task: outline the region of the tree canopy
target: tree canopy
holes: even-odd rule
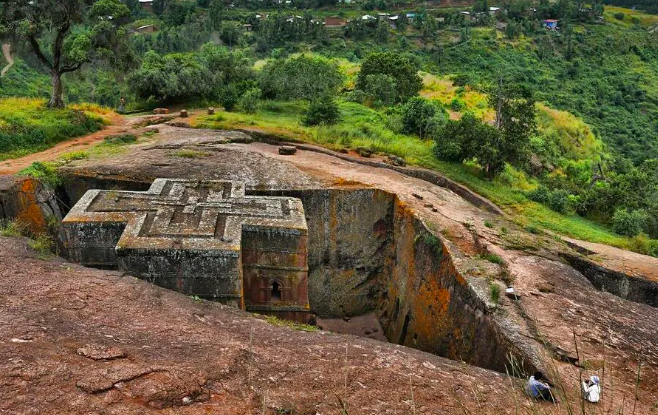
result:
[[[121,26],[127,22],[130,12],[127,6],[118,0],[44,0],[36,1],[14,0],[4,0],[0,5],[0,26],[7,35],[25,40],[40,63],[45,66],[51,75],[53,88],[49,106],[60,108],[64,106],[63,96],[62,75],[80,69],[84,64],[117,57],[127,50],[118,47],[125,32]]]
[[[389,75],[395,79],[396,89],[396,102],[403,102],[418,94],[422,87],[422,80],[417,71],[417,65],[408,57],[401,54],[389,52],[371,54],[363,61],[359,75],[356,84],[356,88],[364,91],[368,91],[368,75],[380,74],[385,75]]]

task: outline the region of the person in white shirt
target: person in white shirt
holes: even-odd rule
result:
[[[592,375],[590,379],[582,383],[583,389],[583,394],[585,399],[591,403],[595,403],[599,402],[601,390],[600,385],[600,380],[598,376]]]

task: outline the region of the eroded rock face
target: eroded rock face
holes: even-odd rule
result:
[[[219,133],[161,127],[158,141],[109,160],[78,162],[64,169],[65,183],[62,194],[73,201],[89,188],[145,189],[153,177],[241,179],[247,182],[247,194],[296,197],[304,201],[309,231],[309,297],[311,307],[317,314],[343,318],[366,312],[377,317],[389,340],[500,371],[507,353],[524,357],[529,364],[545,365],[555,376],[561,376],[573,399],[579,397],[579,372],[601,374],[601,361],[605,361],[606,375],[604,385],[606,403],[630,413],[638,360],[642,358],[642,376],[656,376],[658,365],[656,349],[658,334],[650,323],[658,317],[656,309],[598,291],[580,272],[559,259],[562,252],[573,252],[569,247],[548,236],[531,235],[501,216],[499,211],[461,188],[443,182],[435,173],[415,168],[408,176],[404,168],[384,164],[376,157],[365,159],[300,148],[294,157],[278,155],[278,147],[261,143],[239,144]],[[653,382],[641,382],[637,413],[651,413],[658,391]],[[514,285],[516,296],[493,302],[490,291],[493,283],[502,287],[503,280]],[[177,158],[174,151],[181,148],[207,152],[212,155],[191,161]],[[492,253],[499,257],[495,264],[482,257]],[[157,375],[147,374],[138,379],[145,381]]]

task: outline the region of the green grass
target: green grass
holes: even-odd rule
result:
[[[288,327],[298,331],[313,332],[318,331],[318,328],[315,326],[299,323],[292,321],[288,320],[280,319],[274,316],[266,315],[265,320],[270,324],[279,327]]]
[[[13,220],[15,221],[2,220],[0,223],[0,235],[7,237],[17,237],[21,236],[25,234],[25,227],[20,222]]]
[[[483,255],[483,258],[487,260],[492,263],[500,265],[504,264],[504,261],[499,255],[491,253],[486,253],[488,254]]]
[[[54,188],[61,184],[62,180],[57,171],[57,164],[50,162],[34,162],[31,166],[20,171],[18,175],[31,177],[49,185]]]
[[[85,106],[79,109],[70,108],[58,110],[45,108],[43,100],[22,98],[6,98],[0,100],[0,160],[5,160],[44,150],[62,141],[75,137],[87,134],[101,128],[104,122],[102,117],[104,113],[99,107],[91,106]]]
[[[500,300],[500,296],[501,292],[500,286],[496,283],[491,281],[490,286],[490,297],[492,301],[496,304],[498,304]]]
[[[388,129],[386,115],[356,103],[340,102],[341,121],[333,126],[305,127],[301,122],[307,104],[301,102],[266,102],[258,113],[254,114],[220,112],[216,115],[200,117],[196,122],[195,127],[220,129],[253,128],[289,140],[296,140],[318,144],[333,149],[365,147],[376,152],[398,155],[409,163],[435,170],[451,179],[464,185],[498,205],[521,225],[530,229],[543,228],[570,237],[627,249],[632,247],[630,239],[616,234],[604,226],[574,214],[560,214],[541,204],[528,200],[524,193],[530,186],[537,186],[526,180],[523,175],[510,168],[494,181],[486,179],[477,165],[445,162],[437,160],[433,155],[434,143],[412,136],[396,133]],[[586,132],[582,137],[591,138]]]
[[[52,258],[54,255],[52,251],[54,246],[52,239],[47,234],[43,234],[38,236],[32,240],[28,243],[29,247],[37,252],[39,259],[44,260]]]
[[[185,149],[181,149],[183,150],[178,150],[172,153],[174,156],[184,158],[189,158],[191,159],[207,157],[211,155],[211,153],[202,151],[191,150]]]

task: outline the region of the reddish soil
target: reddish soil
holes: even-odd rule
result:
[[[308,333],[285,327],[275,327],[246,313],[213,303],[200,302],[117,272],[89,269],[57,259],[39,260],[22,239],[0,237],[0,414],[142,414],[155,413],[178,414],[340,414],[340,399],[345,403],[350,414],[410,414],[479,413],[514,413],[514,393],[526,409],[528,404],[518,390],[511,392],[505,376],[409,349],[372,340],[319,331]]]

